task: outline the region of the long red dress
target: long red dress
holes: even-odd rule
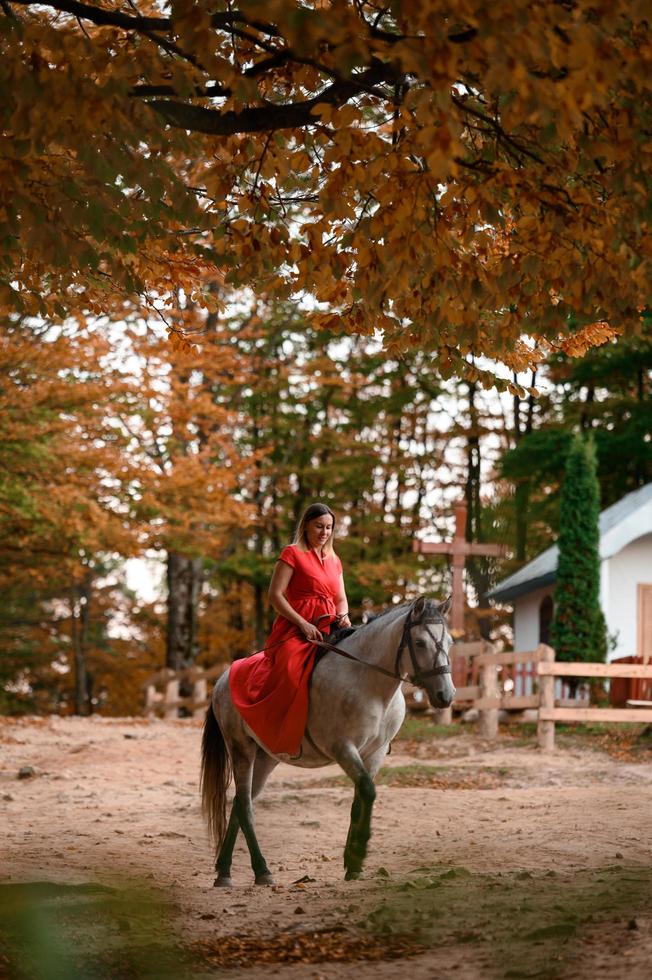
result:
[[[296,755],[299,751],[306,724],[308,708],[308,684],[317,647],[306,639],[297,626],[279,614],[267,639],[265,649],[232,664],[229,675],[231,696],[234,704],[246,723],[271,752]],[[294,544],[283,549],[280,558],[294,570],[285,595],[293,609],[324,632],[328,632],[328,619],[318,621],[319,617],[328,614],[334,617],[342,567],[336,554],[321,560],[313,550],[305,552]]]

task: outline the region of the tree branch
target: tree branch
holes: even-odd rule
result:
[[[11,2],[27,7],[46,5],[60,12],[66,12],[83,19],[87,19],[99,26],[113,26],[135,31],[162,31],[167,32],[173,29],[173,20],[169,18],[125,14],[119,11],[109,10],[80,2],[80,0],[31,0],[11,0]],[[236,24],[242,24],[269,36],[280,37],[280,33],[275,25],[255,20],[250,20],[238,11],[228,11],[212,14],[211,25],[217,29],[226,29]]]
[[[147,103],[173,127],[213,135],[231,135],[247,132],[264,132],[272,130],[298,128],[318,123],[318,118],[311,113],[316,105],[323,103],[342,105],[362,90],[369,91],[369,84],[392,80],[393,70],[390,65],[379,64],[363,73],[358,77],[336,82],[311,99],[302,102],[279,105],[268,103],[263,106],[252,107],[237,111],[220,112],[215,110],[171,100],[153,100]],[[386,96],[377,90],[372,93],[382,99]]]
[[[292,53],[288,51],[280,51],[278,54],[255,63],[241,73],[243,77],[256,77],[270,70],[281,66],[292,59]],[[133,87],[129,93],[133,96],[144,97],[167,96],[174,97],[178,93],[172,85],[166,84],[149,85],[140,84]],[[200,98],[227,98],[233,93],[230,88],[219,83],[210,83],[203,87],[195,86],[193,90],[193,96]]]

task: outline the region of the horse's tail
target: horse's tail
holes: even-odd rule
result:
[[[202,810],[206,818],[211,836],[218,851],[223,839],[226,829],[227,790],[232,777],[232,767],[230,758],[222,732],[214,714],[212,705],[208,706],[203,730],[200,787],[202,803]]]

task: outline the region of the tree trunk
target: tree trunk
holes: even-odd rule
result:
[[[525,561],[527,550],[528,512],[530,492],[530,480],[525,480],[518,483],[515,490],[515,557],[520,561]]]
[[[257,581],[254,585],[254,604],[255,626],[255,634],[256,650],[261,650],[264,645],[266,636],[265,623],[265,614],[264,589]]]
[[[197,620],[197,609],[202,577],[202,566],[201,559],[192,559],[174,552],[168,552],[167,563],[168,609],[166,656],[166,666],[171,669],[177,671],[192,665],[198,653]]]
[[[465,489],[465,495],[467,503],[467,516],[466,537],[468,541],[482,541],[481,480],[481,467],[480,418],[476,402],[477,384],[469,383],[469,427],[467,439],[467,479]],[[477,594],[479,608],[487,608],[489,604],[487,596],[491,582],[487,558],[472,557],[467,560],[467,572]],[[479,633],[485,640],[490,638],[491,623],[484,618],[478,618]]]
[[[72,589],[70,602],[71,610],[71,633],[74,667],[74,692],[75,714],[80,715],[89,715],[91,706],[89,687],[90,681],[88,671],[87,658],[92,577],[88,572],[82,583]]]
[[[527,553],[528,514],[531,485],[530,480],[523,480],[517,484],[515,491],[515,557],[520,561],[525,561]],[[517,446],[522,437],[530,435],[533,429],[534,405],[534,397],[530,394],[527,401],[524,424],[522,424],[521,400],[518,395],[514,396],[514,441]],[[531,386],[535,388],[537,373],[533,369],[531,377]],[[515,372],[513,380],[518,381],[518,377]]]

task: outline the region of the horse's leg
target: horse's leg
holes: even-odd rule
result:
[[[231,868],[233,852],[238,832],[240,827],[234,801],[232,805],[228,826],[216,863],[217,877],[215,881],[215,887],[228,887],[232,886],[231,873]],[[262,790],[268,777],[279,762],[259,748],[254,761],[251,795],[255,800]]]
[[[216,860],[215,868],[217,875],[214,884],[217,887],[232,887],[231,870],[232,856],[239,828],[239,824],[234,804],[232,803],[227,829]]]
[[[274,880],[268,868],[259,846],[254,827],[254,815],[252,797],[254,762],[259,748],[251,741],[254,751],[244,751],[242,746],[234,747],[233,764],[235,787],[236,791],[233,806],[238,823],[243,832],[249,851],[256,884],[267,885],[274,884]]]
[[[375,774],[386,751],[384,747],[368,759],[366,767],[357,749],[352,742],[342,742],[336,753],[336,760],[353,782],[355,790],[351,813],[350,825],[344,852],[344,863],[346,871],[346,880],[356,879],[360,877],[371,831],[371,815],[376,793],[370,770]]]

